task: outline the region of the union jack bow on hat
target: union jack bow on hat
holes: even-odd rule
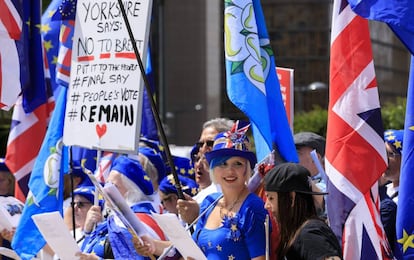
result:
[[[250,161],[250,166],[253,168],[257,162],[255,154],[249,150],[249,140],[246,135],[246,133],[249,128],[250,124],[246,122],[241,121],[237,120],[230,131],[224,132],[219,133],[215,138],[212,151],[205,154],[207,160],[210,164],[213,159],[221,157],[230,157],[237,156],[245,158]]]

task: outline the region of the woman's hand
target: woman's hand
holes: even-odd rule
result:
[[[156,250],[156,245],[155,247],[154,239],[146,235],[143,235],[141,238],[141,242],[137,237],[133,237],[133,243],[134,247],[138,253],[139,254],[143,256],[149,256],[154,254]]]
[[[85,221],[84,228],[83,226],[84,232],[88,233],[92,232],[96,224],[102,221],[103,218],[102,217],[101,207],[97,205],[94,205],[88,210]]]
[[[177,201],[177,207],[176,205],[179,214],[182,220],[189,224],[190,224],[198,217],[200,208],[199,207],[198,203],[187,194],[186,195],[184,192],[185,200],[179,199]]]
[[[79,252],[75,254],[77,255],[76,256],[80,257],[79,258],[79,260],[98,260],[100,259],[97,255],[93,254]]]

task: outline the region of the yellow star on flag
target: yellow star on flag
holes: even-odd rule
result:
[[[394,144],[395,147],[398,148],[402,148],[401,141],[395,141]]]
[[[44,41],[44,47],[47,53],[51,48],[53,48],[52,42],[50,41]]]
[[[232,232],[233,231],[237,231],[237,225],[236,224],[232,224],[231,227]]]
[[[404,254],[405,252],[408,248],[409,247],[414,248],[414,244],[413,242],[414,238],[414,234],[408,235],[406,231],[404,229],[403,232],[403,236],[402,238],[397,240],[397,242],[403,245],[403,250]]]
[[[46,33],[50,31],[51,30],[51,26],[50,28],[49,24],[41,24],[40,23],[39,28],[42,33]]]

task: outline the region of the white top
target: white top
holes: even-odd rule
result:
[[[399,187],[394,187],[392,183],[390,183],[386,185],[387,190],[386,191],[387,195],[398,205],[398,195]]]
[[[211,185],[206,188],[201,190],[198,194],[193,197],[193,199],[197,201],[198,204],[202,204],[200,203],[209,195],[213,193],[220,192],[222,192],[221,188],[219,184],[211,183]]]

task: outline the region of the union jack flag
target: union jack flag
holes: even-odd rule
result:
[[[367,20],[356,15],[350,8],[346,0],[334,0],[331,40],[330,81],[330,99],[328,115],[326,156],[326,171],[329,178],[328,188],[329,196],[327,200],[328,216],[331,227],[342,244],[344,259],[386,259],[390,258],[389,248],[379,216],[379,203],[377,181],[386,168],[387,163],[377,85],[376,80],[368,24]]]
[[[31,172],[43,141],[46,131],[48,125],[49,119],[54,107],[54,103],[51,99],[48,103],[43,104],[31,113],[26,114],[23,108],[21,96],[17,101],[14,107],[11,126],[7,146],[6,163],[11,172],[14,173],[16,180],[15,197],[24,202],[29,190],[28,184]]]
[[[49,119],[54,107],[54,101],[51,97],[51,93],[50,86],[46,84],[45,77],[47,70],[41,65],[44,61],[40,31],[41,26],[40,15],[40,1],[16,1],[24,4],[22,6],[16,5],[13,6],[22,13],[24,23],[21,30],[21,36],[19,41],[14,41],[19,50],[19,54],[23,54],[17,58],[18,68],[16,71],[22,73],[19,77],[19,94],[21,84],[23,91],[22,97],[17,100],[14,109],[7,147],[6,159],[6,163],[9,168],[15,175],[17,181],[15,196],[20,200],[24,201],[28,192],[28,181],[37,155],[45,135]],[[0,5],[6,3],[11,1],[1,1]],[[5,11],[1,6],[0,13]],[[17,74],[14,72],[8,74]]]
[[[22,17],[22,10],[21,3],[16,0],[1,0],[0,3],[0,79],[0,109],[9,110],[16,101],[18,96],[21,91],[20,74],[20,66],[19,47],[21,47],[19,42],[21,37],[23,20]]]

